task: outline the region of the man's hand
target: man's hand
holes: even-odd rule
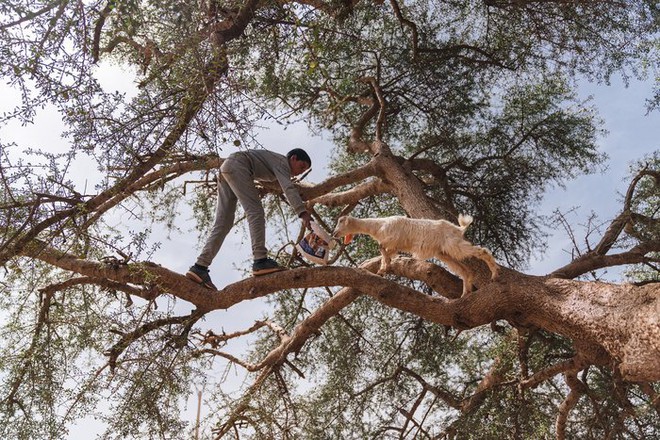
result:
[[[299,213],[299,217],[302,221],[306,229],[311,229],[311,227],[310,223],[312,220],[312,218],[310,214],[306,211],[305,211],[300,214]]]

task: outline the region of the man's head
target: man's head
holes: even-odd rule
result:
[[[299,148],[295,148],[287,153],[287,157],[292,176],[296,176],[301,174],[310,168],[311,168],[311,160],[308,154],[304,150]]]

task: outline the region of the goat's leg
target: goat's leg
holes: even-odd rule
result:
[[[463,287],[462,296],[469,294],[472,290],[473,286],[473,279],[472,274],[468,268],[463,264],[457,260],[454,259],[445,254],[441,257],[437,257],[446,264],[450,271],[454,273],[462,279],[463,283]]]
[[[467,241],[462,241],[457,245],[448,250],[452,251],[447,253],[449,255],[457,260],[463,260],[472,257],[480,259],[487,264],[491,273],[491,281],[497,278],[499,269],[491,253],[487,249],[474,245]]]
[[[377,272],[378,275],[383,275],[387,272],[394,251],[388,249],[381,245],[380,246],[381,258],[381,262],[379,270]]]
[[[499,269],[494,258],[491,253],[487,249],[477,246],[473,246],[473,256],[480,259],[485,262],[488,266],[491,273],[491,280],[495,280],[498,277]]]

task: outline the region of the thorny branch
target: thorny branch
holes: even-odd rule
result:
[[[250,372],[258,371],[264,367],[263,364],[251,364],[241,360],[233,355],[218,350],[219,347],[224,345],[230,340],[253,333],[264,327],[269,327],[274,333],[278,335],[281,344],[286,343],[290,338],[286,333],[284,329],[270,320],[257,321],[256,323],[247,330],[239,331],[229,334],[223,332],[220,336],[209,330],[203,335],[197,333],[199,341],[203,345],[208,345],[212,348],[203,348],[195,352],[194,355],[210,354],[210,355],[222,357],[236,364],[241,366]]]
[[[188,334],[191,328],[204,314],[195,309],[190,315],[182,316],[169,317],[155,320],[144,324],[132,331],[127,333],[121,333],[121,339],[111,348],[104,353],[109,357],[108,362],[112,373],[117,366],[118,357],[134,342],[151,332],[167,326],[178,325],[183,325],[183,329],[181,333],[172,339],[175,344],[185,343],[188,338]]]
[[[116,282],[112,280],[101,277],[85,276],[83,277],[73,278],[62,282],[50,285],[40,290],[43,294],[50,295],[55,292],[67,289],[79,285],[88,285],[90,284],[97,285],[111,292],[118,291],[124,292],[127,297],[127,305],[133,304],[130,295],[133,295],[142,298],[148,301],[152,300],[159,296],[158,287],[152,286],[142,288],[132,286],[128,284]]]
[[[557,363],[537,372],[530,377],[522,379],[519,385],[523,388],[533,388],[545,381],[561,373],[564,373],[568,371],[579,371],[588,365],[585,361],[578,357],[573,357],[571,359]]]

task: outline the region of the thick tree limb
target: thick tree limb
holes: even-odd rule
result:
[[[413,314],[431,322],[466,329],[488,324],[499,319],[506,319],[517,325],[529,325],[561,334],[574,340],[576,347],[588,362],[599,364],[618,363],[625,380],[646,381],[660,379],[660,327],[657,320],[660,315],[660,287],[656,285],[635,286],[531,277],[503,268],[498,282],[490,282],[485,276],[476,279],[480,288],[468,296],[455,300],[429,295],[401,285],[364,270],[341,267],[323,267],[295,269],[261,277],[249,278],[227,286],[215,294],[180,275],[158,266],[147,264],[110,265],[78,259],[73,256],[45,247],[33,246],[27,255],[47,262],[57,267],[93,277],[106,277],[119,283],[144,284],[147,279],[163,292],[168,292],[194,304],[202,312],[218,309],[227,309],[240,302],[257,298],[289,288],[306,288],[337,285],[354,288],[384,304]],[[308,319],[328,320],[327,310],[333,307],[331,301],[324,310]],[[299,349],[298,342],[290,342],[285,351]],[[291,337],[293,341],[304,341],[294,333]],[[340,296],[336,301],[338,310],[342,309]],[[271,357],[279,357],[281,353],[273,353]],[[307,336],[309,330],[300,329]]]
[[[365,198],[385,194],[391,188],[380,179],[375,179],[370,181],[360,184],[346,191],[331,193],[318,197],[308,203],[319,204],[330,207],[335,207],[345,205],[354,205]]]
[[[545,283],[551,290],[542,300],[536,303],[534,307],[540,306],[542,310],[538,310],[540,319],[534,319],[533,325],[549,331],[555,331],[572,339],[578,352],[586,362],[599,364],[607,359],[596,350],[599,346],[610,356],[619,369],[625,381],[651,381],[660,380],[660,285],[656,283],[638,287],[631,285],[622,285],[594,282],[584,282],[555,279],[550,279]],[[540,318],[546,313],[553,318]]]
[[[378,170],[373,160],[361,166],[344,173],[329,177],[321,183],[308,187],[302,187],[301,192],[304,198],[312,203],[326,204],[318,200],[327,196],[331,196],[330,192],[337,188],[348,185],[357,183],[368,178],[377,176]]]
[[[389,272],[399,276],[424,282],[434,291],[440,295],[449,299],[459,299],[462,295],[462,280],[455,276],[439,265],[429,262],[407,257],[399,256],[391,260],[389,268]],[[380,258],[376,258],[376,263],[379,263]]]

